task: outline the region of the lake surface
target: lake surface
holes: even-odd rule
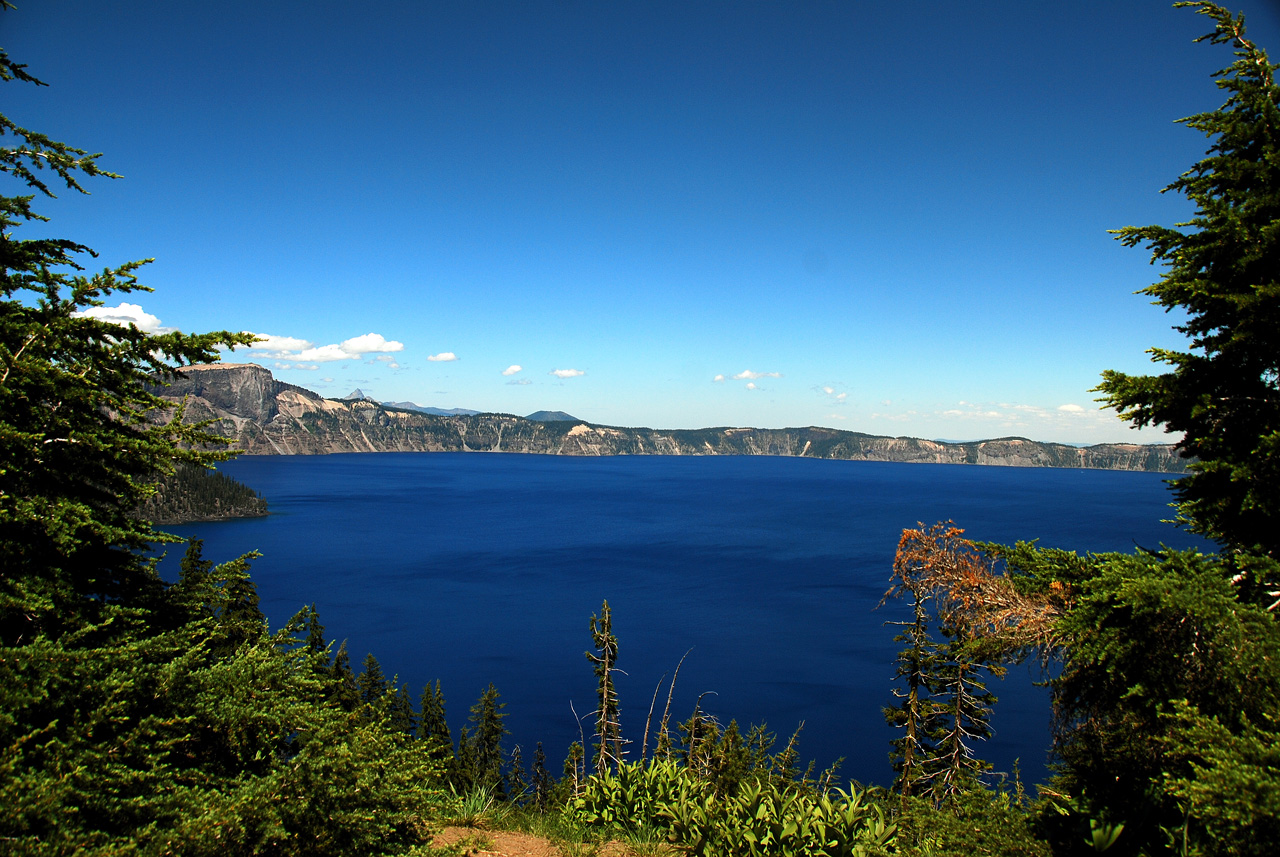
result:
[[[587,621],[608,598],[620,647],[622,726],[637,755],[654,688],[689,649],[675,692],[672,721],[687,719],[698,696],[721,721],[767,722],[782,744],[802,720],[801,755],[823,768],[843,756],[842,777],[887,785],[892,778],[886,757],[893,732],[883,721],[897,647],[885,622],[906,616],[902,603],[875,609],[885,589],[902,528],[953,518],[973,539],[1002,542],[1039,538],[1041,546],[1097,551],[1205,544],[1159,520],[1171,516],[1166,476],[1148,473],[834,461],[764,457],[649,457],[581,458],[509,454],[379,453],[306,457],[242,457],[221,468],[265,495],[273,513],[266,518],[171,527],[172,532],[205,539],[205,557],[221,561],[258,549],[252,573],[273,628],[313,601],[330,637],[347,642],[356,669],[369,651],[418,698],[425,683],[440,679],[455,739],[471,705],[491,680],[507,704],[508,748],[519,742],[527,762],[542,740],[554,775],[578,731],[570,705],[586,715],[596,700]],[[1027,780],[1043,779],[1050,715],[1046,690],[1034,686],[1031,668],[1017,667],[991,685],[998,696],[994,739],[978,752],[1005,772],[1018,757]],[[161,573],[176,576],[177,546]]]

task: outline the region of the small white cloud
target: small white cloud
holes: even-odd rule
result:
[[[529,385],[533,383],[530,379],[524,378],[520,379],[514,379],[505,383],[508,385],[522,386]]]
[[[512,364],[500,373],[504,376],[511,376],[523,371],[523,367],[518,364]]]
[[[435,355],[430,355],[427,357],[428,361],[435,362],[451,362],[456,361],[459,359],[455,353],[451,352],[442,352]]]
[[[274,367],[278,370],[303,370],[312,371],[320,369],[318,364],[312,364],[293,362],[287,363],[277,362]]]
[[[823,393],[830,395],[834,394],[835,391],[833,387],[825,386],[821,388]]]
[[[74,313],[74,317],[87,317],[120,326],[133,326],[143,332],[152,334],[172,332],[173,328],[163,327],[158,317],[144,311],[140,305],[123,302],[115,307],[96,306]]]
[[[725,376],[722,374],[718,374],[712,379],[714,383],[715,382],[721,382],[725,381]]]
[[[297,354],[285,354],[277,355],[282,359],[316,362],[330,362],[358,358],[358,356],[347,352],[340,345],[332,344],[323,346],[308,348]]]
[[[338,347],[349,355],[360,355],[368,353],[375,353],[398,352],[404,349],[403,343],[396,341],[386,340],[382,335],[372,332],[343,341]]]
[[[847,392],[843,392],[836,395],[836,401],[842,402],[846,400],[848,395]]]
[[[320,379],[321,381],[326,383],[330,383],[334,382],[334,378],[330,377],[324,377]]]
[[[233,351],[247,350],[269,352],[266,356],[277,356],[277,353],[300,351],[314,347],[312,342],[294,337],[282,336],[244,331],[257,337],[258,341],[246,346],[237,346]]]
[[[574,369],[557,369],[547,373],[549,374],[562,379],[582,376],[586,374],[584,370]]]
[[[1065,404],[1058,407],[1057,410],[1065,412],[1076,413],[1084,412],[1086,410],[1084,407],[1074,404]]]
[[[749,382],[746,386],[746,389],[750,390],[754,390],[758,389],[757,385],[753,382]]]
[[[781,378],[781,373],[773,372],[753,372],[749,370],[745,370],[731,377],[735,380],[755,380],[766,377],[775,378]]]

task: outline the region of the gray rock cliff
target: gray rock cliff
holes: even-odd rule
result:
[[[501,413],[437,415],[385,407],[372,400],[330,400],[306,389],[275,380],[268,369],[252,364],[218,364],[185,368],[185,377],[156,392],[175,403],[187,400],[186,420],[214,420],[213,429],[234,441],[233,446],[248,454],[323,454],[341,452],[411,451],[476,451],[574,455],[772,455],[851,460],[1111,469],[1182,473],[1187,463],[1170,444],[1103,444],[1082,448],[1013,437],[955,444],[907,437],[888,437],[816,427],[777,429],[724,427],[689,430],[662,430],[601,426],[575,420],[542,422]]]

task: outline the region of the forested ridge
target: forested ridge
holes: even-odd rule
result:
[[[1194,220],[1180,227],[1125,227],[1118,239],[1150,249],[1163,274],[1145,293],[1179,314],[1187,351],[1154,350],[1163,375],[1104,374],[1097,392],[1128,421],[1183,432],[1180,448],[1195,460],[1175,488],[1180,525],[1217,543],[1216,554],[1161,549],[1096,555],[1018,544],[973,543],[950,521],[903,531],[884,597],[906,600],[910,617],[894,627],[901,647],[884,713],[899,732],[889,751],[896,774],[893,784],[853,785],[804,764],[800,736],[720,720],[699,701],[687,717],[670,709],[680,665],[648,701],[619,699],[613,679],[628,658],[607,601],[583,624],[584,664],[599,688],[581,740],[568,748],[508,747],[500,691],[481,677],[466,727],[452,735],[439,682],[413,693],[367,654],[356,672],[347,644],[329,640],[317,610],[307,606],[277,631],[266,626],[250,572],[254,555],[208,560],[199,541],[187,542],[177,580],[161,580],[152,546],[182,543],[137,510],[155,501],[162,480],[227,458],[226,440],[158,394],[154,385],[249,339],[247,333],[150,334],[83,314],[110,296],[141,290],[139,261],[84,274],[90,249],[71,240],[19,237],[37,199],[111,177],[93,155],[1,118],[0,170],[20,193],[0,197],[0,843],[12,855],[457,854],[489,848],[486,827],[523,827],[553,838],[564,853],[591,854],[613,839],[625,853],[719,855],[1270,854],[1280,834],[1280,342],[1280,92],[1265,53],[1247,38],[1243,19],[1209,2],[1184,3],[1212,28],[1203,40],[1235,54],[1217,80],[1224,106],[1182,121],[1209,138],[1209,153],[1169,187],[1195,203]],[[1033,791],[1015,776],[996,780],[980,755],[995,700],[988,679],[1028,659],[1043,664],[1053,697],[1055,776]],[[0,80],[38,86],[36,76],[0,49]],[[445,823],[472,830],[460,843],[436,845],[434,835]]]
[[[251,488],[218,471],[211,471],[199,466],[184,463],[177,466],[174,473],[158,480],[153,494],[144,501],[136,514],[158,525],[168,525],[187,522],[220,520],[230,518],[263,516],[268,513],[267,501]]]

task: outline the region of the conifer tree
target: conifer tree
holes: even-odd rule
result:
[[[571,788],[571,794],[576,797],[579,793],[586,778],[585,765],[585,751],[581,742],[575,740],[570,746],[562,769],[563,781],[569,784]]]
[[[546,756],[541,742],[537,742],[534,757],[532,775],[533,803],[538,810],[545,811],[549,804],[553,785],[551,777],[546,767]]]
[[[506,715],[502,710],[507,705],[498,701],[499,693],[491,682],[470,710],[469,725],[460,736],[459,766],[468,787],[481,787],[501,795],[503,761],[502,738],[509,733],[503,724]]]
[[[445,701],[439,680],[437,680],[433,689],[430,685],[425,686],[421,696],[420,710],[421,716],[417,737],[427,744],[429,756],[440,763],[443,767],[450,767],[455,761],[452,735],[446,719]]]
[[[518,744],[513,747],[510,756],[506,779],[506,793],[509,801],[518,802],[524,798],[527,787],[524,774],[524,763],[521,748]]]
[[[1197,40],[1232,46],[1237,61],[1217,75],[1217,86],[1228,94],[1221,108],[1179,120],[1212,140],[1205,157],[1164,190],[1185,195],[1196,206],[1192,220],[1172,228],[1153,225],[1118,229],[1118,238],[1128,247],[1145,244],[1165,271],[1160,281],[1141,290],[1166,309],[1186,318],[1174,328],[1190,337],[1187,351],[1151,348],[1153,359],[1172,368],[1164,374],[1139,376],[1108,370],[1098,388],[1104,402],[1135,426],[1158,426],[1183,435],[1177,445],[1183,456],[1195,459],[1175,486],[1180,520],[1191,530],[1231,548],[1280,558],[1280,417],[1280,234],[1274,225],[1280,221],[1280,93],[1268,55],[1245,36],[1244,18],[1210,2],[1176,3],[1212,19],[1215,31]]]
[[[414,737],[418,722],[409,693],[407,685],[401,685],[398,690],[389,695],[388,721],[392,729],[409,737]],[[393,679],[391,686],[395,686],[397,680]]]
[[[623,761],[623,741],[621,735],[619,703],[612,674],[617,670],[618,642],[611,629],[611,608],[605,599],[598,619],[593,613],[589,623],[595,653],[587,652],[586,656],[593,665],[597,681],[596,737],[594,764],[597,772],[603,773],[611,767],[615,767]]]
[[[317,664],[326,671],[330,667],[328,650],[329,646],[325,636],[325,630],[319,619],[315,603],[313,603],[305,610],[307,622],[307,635],[305,643],[305,648],[308,653],[317,659]]]
[[[938,688],[938,672],[940,657],[937,644],[930,636],[926,599],[923,593],[913,590],[913,619],[909,622],[895,622],[904,629],[893,638],[895,642],[907,644],[897,658],[894,677],[905,684],[905,688],[893,687],[892,694],[901,701],[896,705],[884,707],[883,711],[887,722],[902,731],[900,737],[892,739],[890,757],[895,776],[893,788],[905,797],[920,792],[918,785],[926,775],[926,761],[936,756],[936,743],[942,731],[941,714],[933,695]]]
[[[361,702],[361,694],[352,669],[346,641],[344,639],[335,655],[332,670],[332,681],[330,693],[331,698],[346,711],[354,711]]]
[[[996,698],[987,688],[982,676],[983,670],[1001,677],[1005,669],[976,657],[973,642],[954,629],[947,629],[952,641],[941,650],[941,663],[936,663],[938,682],[935,699],[931,701],[935,726],[931,736],[937,738],[933,752],[922,759],[923,780],[927,780],[932,795],[939,801],[954,798],[964,791],[981,785],[981,777],[992,765],[976,756],[975,743],[991,737],[990,717]]]
[[[364,659],[362,671],[356,679],[356,685],[358,689],[360,701],[367,705],[372,705],[377,703],[387,695],[389,685],[377,660],[371,652]]]

